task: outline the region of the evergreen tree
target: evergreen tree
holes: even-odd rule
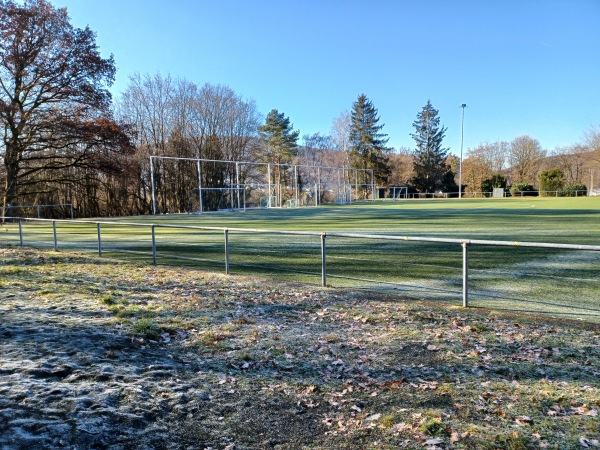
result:
[[[290,122],[289,118],[285,117],[284,113],[279,113],[277,109],[273,109],[267,116],[265,124],[258,127],[260,138],[263,145],[260,157],[261,161],[275,164],[274,169],[271,176],[274,177],[275,191],[269,193],[269,196],[276,195],[281,203],[283,193],[284,194],[282,185],[286,180],[286,172],[284,169],[284,165],[291,163],[293,158],[297,155],[298,151],[297,141],[299,136],[299,130],[293,130],[293,126]]]
[[[564,175],[562,171],[557,168],[547,170],[540,173],[538,177],[539,179],[539,190],[541,196],[555,196],[557,191],[562,191],[564,186]]]
[[[499,174],[495,174],[490,178],[484,179],[481,183],[481,192],[488,196],[488,197],[492,195],[492,191],[496,188],[501,188],[506,189],[507,185],[507,178],[503,175]]]
[[[411,135],[416,142],[414,169],[415,175],[412,182],[417,189],[422,192],[434,192],[438,191],[449,192],[458,192],[458,187],[454,179],[454,174],[447,162],[448,154],[448,149],[441,146],[447,129],[440,125],[440,119],[436,110],[429,100],[421,112],[417,114],[417,118],[413,123],[416,132]]]
[[[289,118],[285,117],[284,113],[279,113],[277,109],[274,109],[267,115],[265,124],[258,127],[261,140],[264,145],[262,158],[265,162],[269,162],[277,164],[288,164],[297,153],[298,147],[297,142],[299,135],[299,131],[293,130],[293,126],[290,122]]]
[[[378,184],[386,183],[388,177],[391,172],[389,165],[389,159],[387,154],[391,150],[385,147],[388,141],[387,135],[380,132],[384,125],[378,125],[379,119],[377,115],[377,110],[364,94],[361,94],[353,105],[351,116],[351,124],[349,138],[349,154],[351,166],[356,169],[372,169],[374,174],[375,180]],[[364,183],[371,181],[364,178],[366,173],[361,172],[361,182]]]

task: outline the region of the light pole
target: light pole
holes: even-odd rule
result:
[[[462,198],[462,170],[463,154],[464,132],[464,112],[467,105],[463,103],[461,106],[462,110],[461,134],[461,149],[460,154],[459,177],[459,198]]]

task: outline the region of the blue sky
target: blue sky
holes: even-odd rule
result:
[[[358,96],[364,92],[377,108],[391,147],[414,147],[412,123],[429,98],[439,112],[442,124],[448,128],[444,143],[454,154],[460,153],[461,103],[466,103],[464,130],[464,150],[485,142],[512,139],[525,133],[535,138],[548,150],[580,142],[585,131],[600,124],[600,0],[368,0],[278,0],[52,0],[56,6],[67,6],[73,25],[94,29],[102,55],[114,54],[118,70],[113,92],[116,96],[127,87],[131,73],[168,74],[195,82],[227,85],[244,98],[253,99],[264,116],[274,107],[285,114],[302,134],[329,133],[333,119],[351,108]]]

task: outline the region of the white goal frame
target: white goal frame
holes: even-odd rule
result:
[[[186,158],[154,155],[150,157],[152,214],[157,215],[157,198],[155,178],[155,160],[191,161],[196,163],[197,185],[193,190],[198,191],[199,213],[205,212],[202,197],[202,191],[221,189],[236,192],[238,197],[237,204],[242,205],[243,189],[256,189],[266,191],[264,196],[268,199],[266,208],[276,208],[302,206],[317,206],[321,204],[325,195],[331,197],[331,202],[337,202],[339,198],[343,198],[346,205],[359,197],[359,189],[363,189],[374,201],[376,189],[373,169],[360,169],[345,167],[336,167],[299,164],[282,164],[247,161],[220,160],[197,158]],[[223,187],[207,186],[203,185],[202,174],[202,165],[206,163],[215,163],[230,164],[233,174],[227,186]],[[256,182],[252,183],[240,179],[240,167],[248,168],[253,167],[257,173]],[[280,177],[284,172],[292,183],[277,183],[276,172]],[[288,204],[284,197],[284,193],[294,200]],[[301,174],[307,179],[302,181],[302,193],[299,179]],[[364,180],[359,184],[359,178]]]
[[[403,199],[408,199],[408,187],[406,186],[397,186],[391,188],[392,190],[392,194],[391,198],[394,200]]]

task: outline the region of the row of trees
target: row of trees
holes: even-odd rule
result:
[[[568,147],[558,148],[551,152],[546,151],[536,139],[526,135],[518,137],[509,142],[503,141],[482,144],[472,149],[468,150],[463,165],[463,180],[466,185],[466,193],[488,192],[494,187],[503,187],[500,180],[505,180],[505,184],[509,186],[529,186],[543,190],[550,190],[543,182],[545,172],[552,171],[560,172],[563,185],[592,187],[594,172],[600,168],[600,131],[592,129],[585,134],[583,142]]]
[[[440,123],[439,113],[428,100],[413,122],[415,148],[395,151],[387,146],[388,140],[374,104],[362,93],[354,103],[350,113],[344,113],[334,120],[330,135],[303,135],[303,146],[298,143],[300,134],[283,112],[273,109],[263,120],[253,100],[244,99],[227,86],[207,84],[201,86],[186,80],[159,75],[132,74],[127,90],[113,103],[109,90],[116,72],[113,57],[101,58],[92,30],[72,27],[66,9],[56,9],[46,0],[0,0],[0,119],[4,129],[0,144],[3,216],[10,205],[73,203],[79,216],[142,214],[152,211],[151,189],[154,185],[159,211],[188,211],[192,186],[203,185],[221,189],[251,179],[252,166],[236,167],[221,161],[248,161],[275,164],[270,183],[280,186],[291,181],[288,165],[353,167],[361,178],[356,183],[366,185],[368,171],[373,171],[377,185],[410,185],[422,192],[458,192],[457,179],[460,162],[443,144],[446,128]],[[479,191],[505,178],[510,184],[525,183],[535,184],[541,171],[556,168],[562,173],[566,184],[582,183],[591,169],[600,166],[600,132],[591,131],[585,144],[547,154],[536,139],[523,135],[510,142],[486,143],[468,151],[462,167],[466,193]],[[316,175],[295,173],[295,186],[313,182]],[[219,194],[215,191],[203,199],[207,208],[216,208]],[[177,164],[155,159],[156,168],[150,162],[150,156],[167,156],[182,162]],[[199,174],[193,158],[213,160]]]

